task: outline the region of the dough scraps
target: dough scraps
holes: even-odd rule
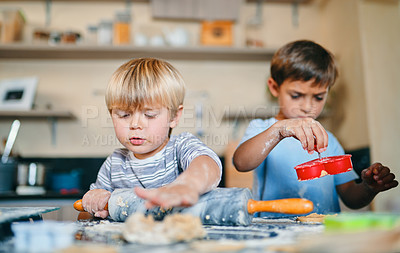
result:
[[[122,234],[126,241],[133,243],[137,243],[157,245],[168,244],[179,242],[190,241],[194,239],[204,238],[206,232],[202,225],[201,221],[199,217],[195,217],[189,214],[181,214],[179,213],[166,216],[163,221],[155,221],[152,216],[146,216],[141,213],[135,213],[128,217],[124,224]]]
[[[323,223],[326,216],[331,216],[333,215],[328,215],[313,213],[310,214],[306,216],[301,216],[297,217],[296,221],[299,221],[303,223]]]
[[[190,246],[191,249],[195,250],[195,252],[211,252],[215,253],[222,252],[237,252],[242,250],[246,248],[246,244],[242,241],[224,240],[220,240],[216,241],[199,241],[191,243]]]
[[[318,177],[322,177],[328,175],[328,172],[324,170],[321,170],[321,175]]]

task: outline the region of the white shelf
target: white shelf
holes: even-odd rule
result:
[[[113,59],[145,57],[155,57],[167,59],[198,60],[212,60],[261,61],[267,61],[271,59],[275,51],[274,49],[256,48],[215,47],[152,47],[148,46],[144,47],[136,47],[131,45],[127,46],[109,46],[87,45],[65,45],[63,44],[52,46],[44,44],[33,44],[15,43],[13,44],[4,44],[0,45],[0,59],[19,59]]]
[[[130,2],[140,2],[147,3],[151,1],[152,0],[50,0],[53,2],[67,2],[65,1],[74,2],[109,2],[114,1],[125,2],[129,1]],[[308,3],[312,1],[313,0],[264,0],[264,2],[277,3]],[[5,1],[17,2],[21,2],[22,0],[0,0],[0,2]],[[31,2],[44,1],[46,0],[25,0],[23,1]],[[246,2],[255,2],[258,0],[246,0]]]
[[[0,119],[6,119],[27,118],[34,119],[41,118],[66,119],[73,119],[74,117],[72,113],[68,111],[43,110],[31,110],[29,111],[0,111]]]
[[[42,120],[43,119],[47,119],[50,124],[51,128],[51,139],[53,146],[56,146],[56,140],[57,124],[59,119],[74,119],[75,117],[71,112],[67,111],[44,110],[31,110],[29,111],[0,111],[0,120],[6,119],[30,119],[34,120],[38,119]]]

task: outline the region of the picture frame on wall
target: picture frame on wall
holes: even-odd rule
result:
[[[24,78],[6,79],[0,80],[0,111],[28,111],[32,109],[37,87],[38,81],[38,77],[26,77]]]

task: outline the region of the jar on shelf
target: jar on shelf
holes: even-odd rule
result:
[[[87,27],[87,31],[85,40],[86,44],[88,44],[93,45],[98,43],[98,27],[95,25],[88,25]]]
[[[25,23],[25,18],[22,12],[19,8],[0,8],[0,43],[11,43],[23,40],[23,35]]]
[[[75,44],[79,42],[81,37],[81,34],[79,32],[71,31],[66,31],[62,33],[61,40],[62,43],[71,44]]]
[[[125,11],[118,11],[115,16],[114,28],[113,39],[113,43],[116,45],[129,44],[130,42],[130,30],[131,16],[129,12]]]
[[[51,45],[59,44],[61,42],[62,32],[56,31],[51,31],[49,35],[48,43]]]
[[[111,45],[113,40],[113,22],[109,20],[102,20],[99,24],[98,28],[97,37],[98,44],[103,45]]]

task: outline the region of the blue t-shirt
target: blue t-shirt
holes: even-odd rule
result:
[[[336,186],[354,180],[359,176],[352,170],[348,172],[335,175],[329,175],[316,179],[304,181],[298,181],[297,175],[294,167],[305,162],[318,158],[318,153],[310,154],[302,148],[301,142],[294,138],[285,138],[277,144],[267,157],[255,170],[255,178],[253,188],[254,199],[261,200],[270,200],[288,198],[305,198],[311,200],[314,204],[314,212],[321,214],[334,213],[340,212],[340,208]],[[277,121],[274,117],[266,120],[256,119],[251,121],[241,142],[242,143],[251,138],[266,130]],[[328,132],[328,146],[326,151],[320,154],[323,157],[343,155],[344,151],[337,139],[333,135],[332,133]],[[283,216],[282,214],[270,213],[259,213],[259,217],[274,217]]]

